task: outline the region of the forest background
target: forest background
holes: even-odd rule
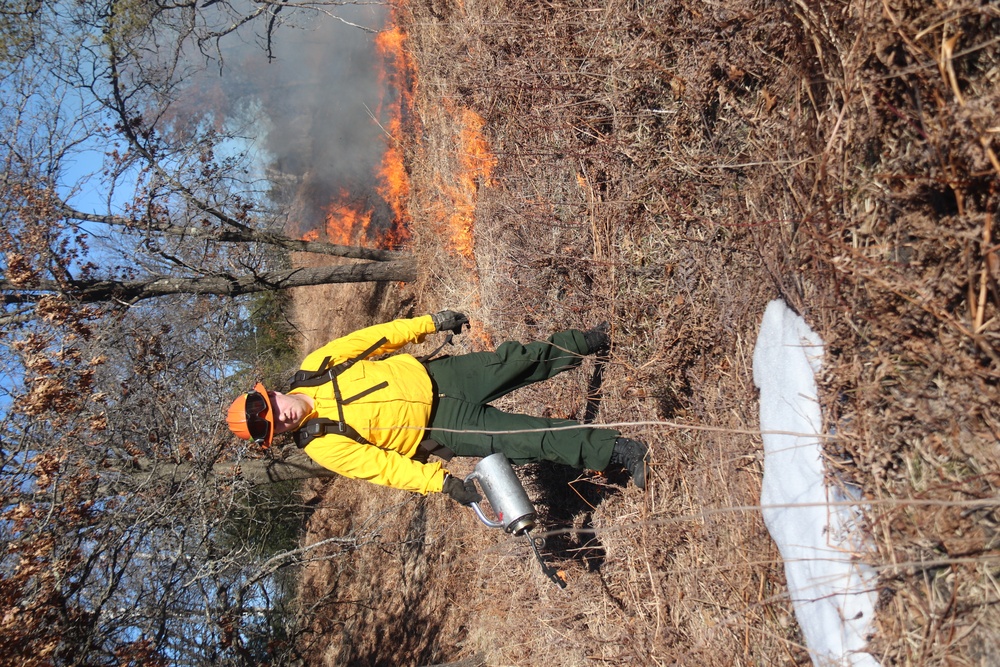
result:
[[[9,664],[539,664],[801,664],[809,661],[787,599],[780,559],[759,518],[761,452],[750,356],[765,303],[779,296],[801,313],[828,345],[820,398],[829,424],[828,465],[865,493],[875,552],[858,554],[879,571],[879,602],[871,651],[884,665],[993,664],[998,660],[998,406],[996,209],[1000,23],[995,5],[972,2],[595,3],[577,2],[415,2],[395,7],[382,41],[401,96],[369,110],[408,184],[341,197],[334,176],[273,159],[263,174],[243,149],[257,133],[252,93],[190,85],[205,62],[218,69],[226,38],[236,38],[279,63],[281,41],[304,52],[313,11],[269,4],[121,2],[6,2],[0,25],[4,48],[3,332],[4,370],[2,647]],[[621,424],[653,445],[652,488],[645,494],[600,476],[541,465],[519,469],[548,532],[545,554],[568,578],[565,591],[543,577],[525,542],[485,528],[445,497],[422,498],[343,479],[263,483],[318,472],[285,447],[264,453],[235,444],[218,416],[231,396],[259,376],[277,379],[308,349],[358,325],[445,308],[467,311],[475,325],[454,351],[480,349],[507,338],[533,340],[559,328],[611,321],[614,345],[600,384],[599,422]],[[504,408],[582,418],[595,366],[511,397]],[[326,118],[284,118],[307,139],[279,141],[305,155]],[[244,116],[217,117],[195,92],[246,100]],[[101,206],[83,210],[78,195],[97,182],[110,184]],[[102,146],[100,170],[83,174],[80,152]],[[251,79],[274,89],[286,75],[261,66]],[[293,226],[311,215],[326,225],[317,237]],[[343,179],[352,184],[384,166],[377,160]],[[372,223],[345,226],[346,216],[370,211]],[[367,284],[296,287],[300,280]],[[317,79],[302,85],[300,95],[325,89]]]

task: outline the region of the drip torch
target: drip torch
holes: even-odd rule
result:
[[[492,528],[502,528],[509,534],[526,537],[544,574],[561,588],[565,588],[566,583],[557,570],[546,563],[540,552],[545,543],[544,538],[530,536],[530,531],[536,527],[537,514],[522,485],[504,454],[498,452],[481,459],[465,480],[476,480],[497,517],[496,521],[488,518],[478,502],[469,504],[483,524]]]

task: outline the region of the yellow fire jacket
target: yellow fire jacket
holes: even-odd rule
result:
[[[424,464],[412,459],[424,434],[432,410],[433,391],[430,379],[423,365],[410,354],[398,354],[379,361],[361,360],[336,377],[343,398],[363,396],[342,406],[344,421],[372,444],[363,444],[339,433],[328,433],[312,440],[304,449],[305,453],[322,466],[346,477],[367,480],[374,483],[424,494],[441,491],[446,472],[439,462]],[[430,314],[419,318],[397,320],[363,329],[333,341],[309,354],[300,366],[303,371],[316,371],[356,357],[384,337],[388,341],[372,352],[371,357],[399,350],[407,344],[422,342],[425,336],[436,331]],[[305,420],[321,417],[338,421],[339,415],[332,381],[312,387],[301,387],[291,390],[288,394],[305,394],[313,398],[314,410]],[[384,387],[371,391],[383,382],[388,384]],[[328,356],[327,366],[321,366]]]

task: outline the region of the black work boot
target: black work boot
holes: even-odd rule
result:
[[[610,338],[608,333],[610,327],[608,322],[603,322],[582,333],[588,348],[587,354],[593,354],[607,352],[610,348]]]
[[[624,438],[617,438],[614,445],[610,463],[623,466],[630,474],[633,482],[637,488],[644,490],[646,482],[646,473],[649,460],[649,449],[647,445],[635,440]]]

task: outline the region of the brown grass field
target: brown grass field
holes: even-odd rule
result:
[[[301,581],[302,649],[314,665],[694,665],[699,667],[810,664],[787,595],[782,564],[758,512],[762,453],[751,357],[764,306],[783,297],[827,343],[820,398],[829,423],[828,466],[864,489],[875,551],[858,555],[879,569],[879,606],[870,651],[885,665],[1000,665],[1000,319],[1000,235],[994,230],[1000,191],[1000,5],[975,1],[875,0],[748,2],[533,0],[412,0],[399,15],[417,71],[412,140],[405,148],[411,182],[412,246],[422,273],[415,284],[318,290],[296,295],[298,318],[309,348],[361,324],[449,307],[466,311],[476,324],[454,351],[474,350],[508,338],[534,340],[560,328],[611,322],[614,345],[604,376],[598,422],[615,424],[653,446],[652,482],[645,494],[614,479],[539,464],[518,469],[549,533],[546,557],[566,573],[569,585],[561,591],[543,576],[525,541],[482,526],[473,514],[437,493],[426,498],[342,479],[312,488],[318,504],[305,541],[352,535],[357,543],[306,567]],[[537,414],[582,417],[592,365],[507,398],[504,407]],[[468,111],[479,118],[492,162],[474,154]],[[462,247],[456,229],[471,222],[471,247]],[[475,461],[461,461],[452,472],[466,473]]]

